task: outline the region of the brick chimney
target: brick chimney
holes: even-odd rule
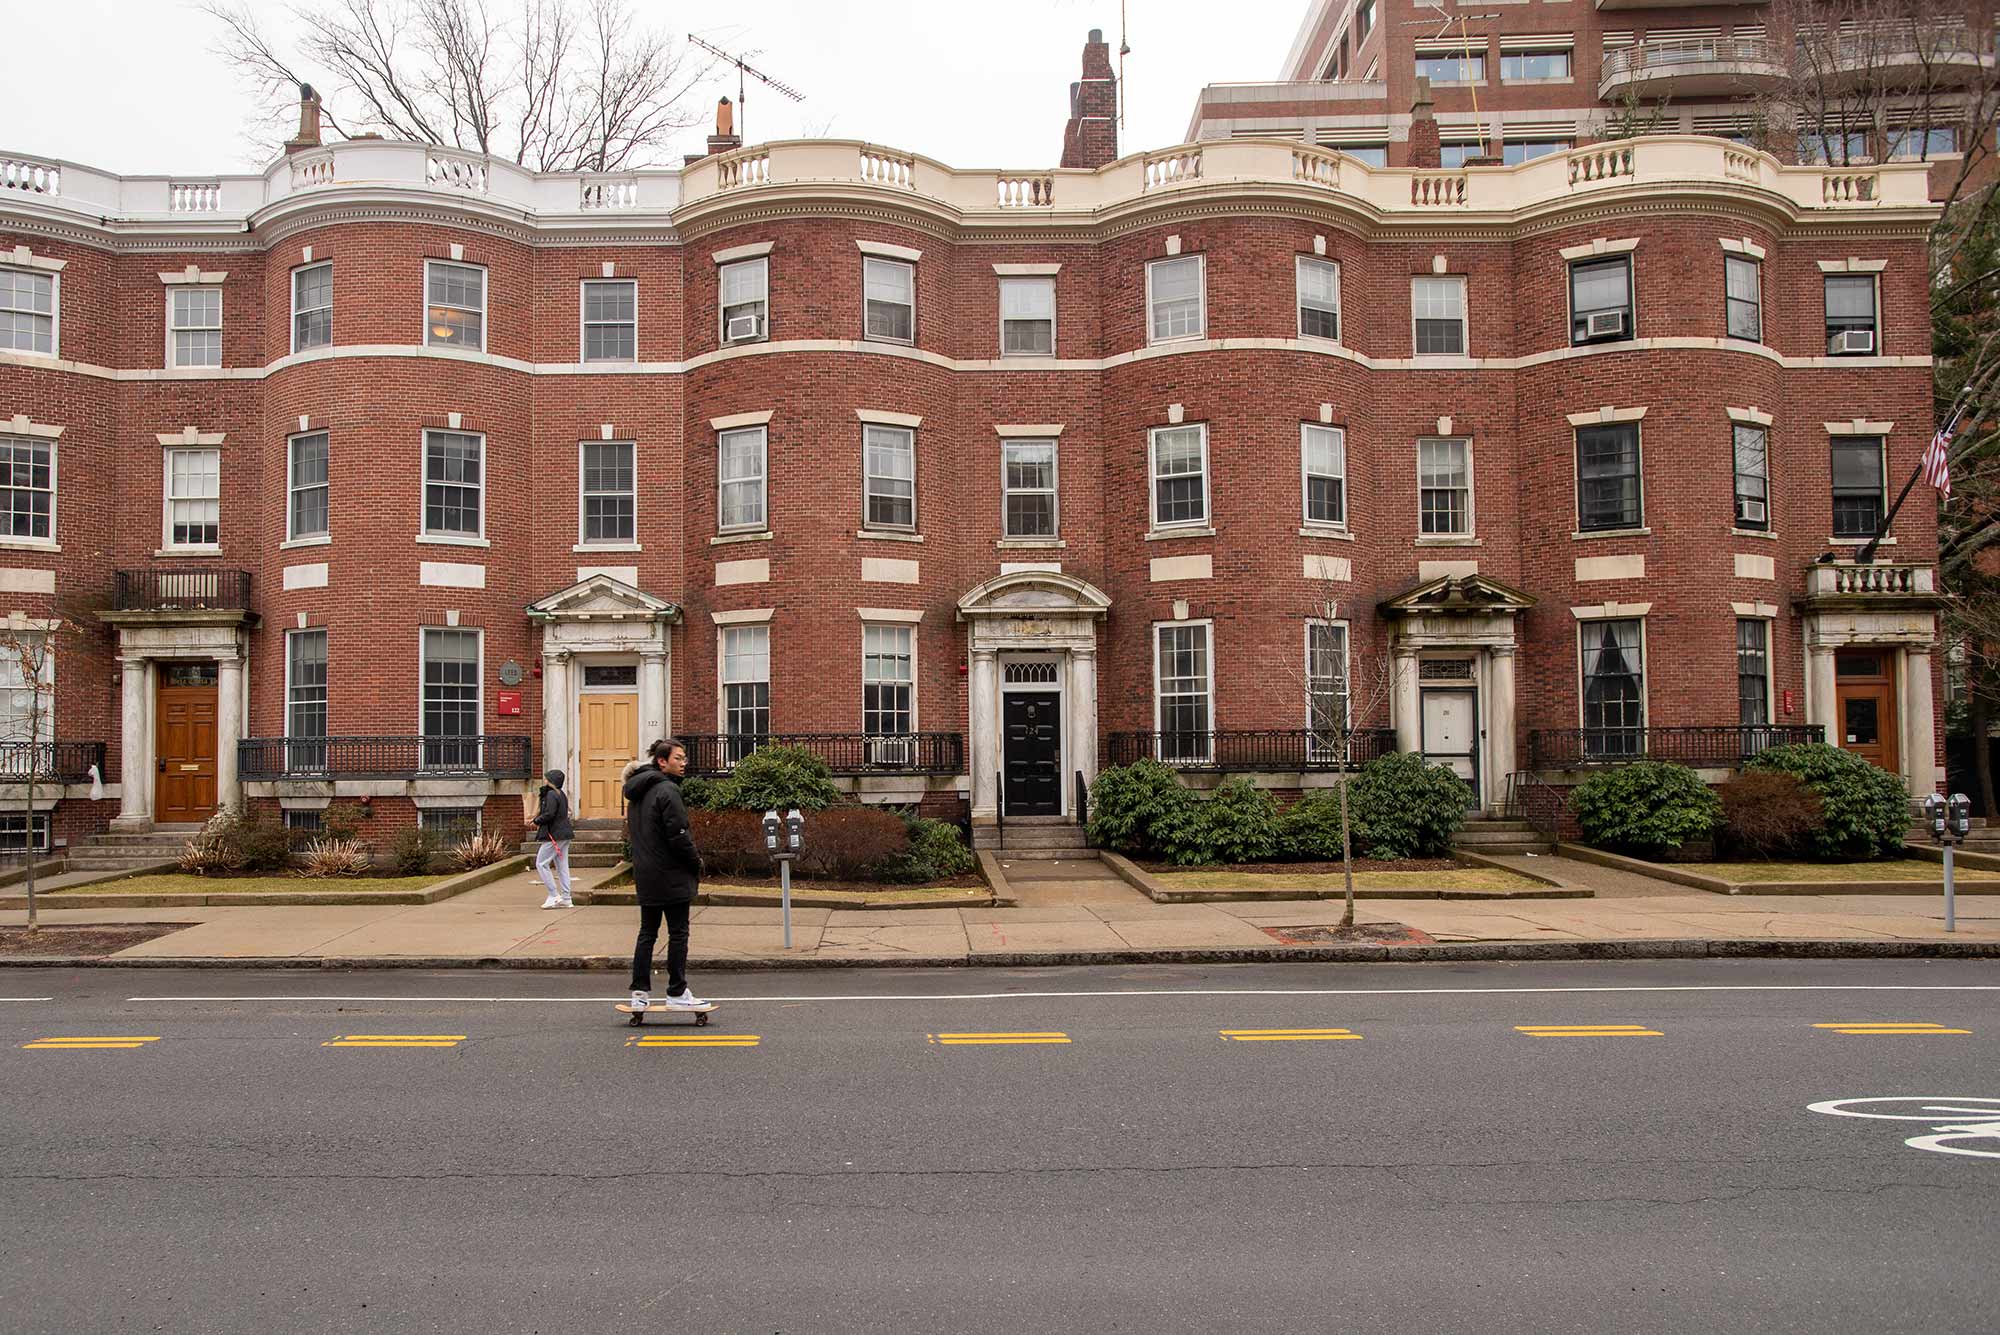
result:
[[[1082,79],[1070,86],[1070,118],[1065,126],[1061,167],[1097,168],[1117,159],[1117,86],[1111,65],[1109,48],[1100,29],[1091,29],[1083,52]]]
[[[1420,76],[1416,81],[1416,89],[1411,112],[1412,117],[1407,144],[1408,166],[1416,168],[1439,168],[1441,164],[1441,149],[1439,129],[1433,114],[1433,101],[1430,79]]]
[[[283,145],[287,156],[300,152],[321,147],[321,99],[310,84],[301,83],[299,87],[300,99],[300,121],[297,133]]]

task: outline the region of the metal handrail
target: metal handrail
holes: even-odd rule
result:
[[[1538,729],[1529,731],[1529,767],[1536,770],[1582,766],[1616,765],[1644,760],[1659,760],[1690,764],[1738,765],[1764,751],[1778,746],[1824,741],[1822,725],[1701,725],[1663,727]]]
[[[1074,774],[1075,801],[1073,814],[1077,824],[1087,830],[1089,801],[1088,786],[1081,770],[1076,770]]]
[[[526,778],[532,773],[532,738],[516,735],[440,736],[412,735],[379,735],[308,738],[249,738],[238,742],[238,775],[246,781],[292,779],[400,779],[454,775],[472,775],[491,778]]]
[[[245,570],[233,570],[210,567],[161,567],[114,571],[113,611],[191,610],[249,610],[250,604],[251,573]]]
[[[1337,731],[1305,729],[1178,731],[1172,730],[1113,732],[1105,738],[1105,754],[1109,765],[1126,765],[1147,757],[1178,768],[1222,772],[1291,771],[1334,771],[1358,767],[1396,750],[1394,728],[1355,729],[1351,738],[1351,759],[1344,764]]]
[[[1606,52],[1601,67],[1601,79],[1607,80],[1642,73],[1655,73],[1695,64],[1735,63],[1782,64],[1783,56],[1778,45],[1762,38],[1742,37],[1715,37],[1644,42]]]
[[[110,781],[106,769],[107,743],[100,741],[57,741],[36,742],[20,741],[0,742],[0,782],[23,782],[30,779],[58,783],[84,783],[89,781],[91,768],[95,766],[101,779]]]
[[[1516,771],[1508,776],[1508,787],[1504,810],[1507,818],[1526,822],[1532,829],[1553,843],[1559,841],[1561,820],[1568,803],[1562,793],[1530,771]]]

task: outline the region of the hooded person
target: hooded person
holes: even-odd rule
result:
[[[677,738],[654,741],[646,757],[626,769],[624,784],[633,883],[641,915],[633,962],[631,1008],[641,1012],[649,1007],[654,950],[663,919],[669,932],[667,1007],[693,1009],[707,1005],[688,988],[686,977],[690,915],[702,868],[680,787],[687,765],[687,749]]]
[[[574,829],[567,797],[563,789],[566,774],[558,769],[550,769],[544,776],[545,781],[539,792],[539,805],[532,822],[538,843],[536,870],[548,891],[543,907],[548,910],[573,907],[569,856]]]

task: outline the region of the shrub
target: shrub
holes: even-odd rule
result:
[[[1199,843],[1200,833],[1195,799],[1170,767],[1149,758],[1130,765],[1103,769],[1090,789],[1088,834],[1093,845],[1121,852],[1147,854],[1164,853],[1166,843],[1187,843],[1190,835]]]
[[[803,849],[796,865],[803,876],[852,880],[870,877],[877,869],[906,854],[911,839],[902,819],[890,810],[852,805],[819,812],[806,821]]]
[[[689,812],[717,809],[718,784],[715,780],[691,776],[683,779],[681,789],[684,804]]]
[[[889,859],[875,870],[882,880],[911,884],[941,880],[968,873],[977,865],[974,854],[965,844],[957,827],[944,821],[911,816],[905,823],[910,845],[902,855]]]
[[[1274,799],[1247,780],[1239,777],[1222,784],[1212,796],[1201,804],[1204,860],[1225,863],[1263,862],[1274,855],[1278,846],[1278,812]]]
[[[1342,854],[1340,800],[1338,792],[1305,795],[1279,815],[1277,823],[1278,858],[1296,861],[1338,861]],[[1357,846],[1362,842],[1350,804],[1349,821],[1351,839]]]
[[[445,864],[453,871],[463,872],[494,864],[515,855],[518,846],[496,831],[470,835],[451,846],[444,856]]]
[[[367,815],[358,804],[350,802],[334,802],[322,812],[322,831],[327,838],[342,841],[352,841],[357,839],[360,825]]]
[[[1795,775],[1823,804],[1819,826],[1804,837],[1800,849],[1809,856],[1824,860],[1889,855],[1901,850],[1911,823],[1909,796],[1903,780],[1838,747],[1822,743],[1806,743],[1773,748],[1760,753],[1746,765],[1746,772],[1771,771]]]
[[[765,844],[760,814],[747,811],[694,810],[690,812],[690,832],[708,872],[720,875],[769,875],[773,868]]]
[[[408,876],[424,875],[432,872],[438,849],[437,838],[418,825],[401,828],[391,842],[389,850],[389,861],[398,874]]]
[[[1825,804],[1796,775],[1773,769],[1748,769],[1720,789],[1726,845],[1734,852],[1763,858],[1793,853],[1821,826]]]
[[[1394,752],[1369,762],[1351,782],[1349,801],[1354,844],[1372,858],[1395,859],[1445,856],[1474,796],[1469,786],[1446,766],[1426,764],[1420,755]],[[1334,847],[1338,856],[1338,806],[1334,807]]]
[[[804,812],[822,811],[837,805],[842,795],[832,781],[829,764],[803,747],[767,746],[737,763],[727,778],[704,781],[697,792],[703,806],[710,810],[783,811],[795,807]],[[684,783],[683,798],[688,794]]]
[[[357,840],[321,836],[310,841],[304,851],[298,874],[310,878],[320,878],[361,875],[369,869],[370,861],[366,847]]]
[[[1722,820],[1722,802],[1692,769],[1671,763],[1648,761],[1620,766],[1585,780],[1573,793],[1570,802],[1586,842],[1594,846],[1644,856],[1658,856],[1674,852],[1684,844],[1710,838]]]
[[[265,872],[288,869],[291,865],[293,852],[293,834],[281,821],[267,812],[260,812],[253,817],[236,821],[230,835],[242,866],[247,870]]]

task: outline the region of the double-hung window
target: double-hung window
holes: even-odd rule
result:
[[[1769,622],[1761,619],[1741,618],[1736,622],[1739,699],[1739,722],[1745,728],[1761,728],[1770,724]],[[1763,749],[1750,743],[1763,740],[1746,734],[1744,740],[1746,752]]]
[[[1641,486],[1639,425],[1635,421],[1578,428],[1576,432],[1577,475],[1579,530],[1586,532],[1637,528],[1643,524],[1643,502]]]
[[[219,546],[219,448],[169,449],[165,455],[166,528],[164,546],[169,549],[211,549]]]
[[[295,269],[292,273],[292,352],[301,352],[331,344],[333,311],[333,267],[329,262]]]
[[[22,436],[0,435],[0,539],[52,542],[54,531],[55,476],[54,443],[49,440]]]
[[[1469,441],[1462,438],[1426,438],[1418,440],[1418,486],[1421,536],[1466,536],[1472,534],[1472,485]]]
[[[1146,270],[1149,341],[1155,343],[1180,339],[1202,338],[1205,334],[1205,258],[1200,254],[1150,261]]]
[[[294,541],[328,536],[330,532],[329,437],[325,431],[291,436],[288,442],[288,489],[287,540]]]
[[[1728,254],[1724,259],[1725,275],[1726,332],[1729,337],[1761,342],[1761,265],[1757,260]]]
[[[293,630],[286,634],[286,772],[318,772],[327,768],[327,633],[324,629]]]
[[[1873,274],[1829,275],[1825,277],[1825,326],[1828,355],[1866,355],[1878,352],[1876,280]]]
[[[1583,621],[1579,624],[1583,697],[1583,755],[1594,760],[1643,755],[1644,672],[1641,622],[1636,619]]]
[[[866,256],[864,262],[865,339],[909,343],[914,340],[914,265],[904,261]]]
[[[1324,621],[1308,621],[1305,627],[1305,672],[1307,688],[1307,758],[1311,761],[1343,760],[1343,738],[1347,728],[1349,703],[1347,625]]]
[[[864,733],[871,737],[908,735],[914,731],[914,627],[905,625],[865,625],[864,629],[863,698]]]
[[[475,351],[485,351],[486,271],[483,267],[429,259],[425,264],[426,280],[425,345],[435,347],[459,348]]]
[[[1158,759],[1168,763],[1196,763],[1208,760],[1212,753],[1212,702],[1213,685],[1209,622],[1188,622],[1156,625],[1155,654],[1155,709]]]
[[[12,643],[0,644],[0,745],[0,776],[25,776],[32,773],[44,773],[54,767],[54,656],[44,635],[28,632]]]
[[[55,274],[0,267],[0,349],[53,355],[56,347],[56,279]]]
[[[478,539],[483,537],[483,436],[473,433],[428,429],[423,433],[425,462],[424,535]]]
[[[1051,277],[1003,277],[999,282],[1001,326],[1001,352],[1004,356],[1053,355],[1055,350],[1055,279]]]
[[[721,631],[722,728],[726,739],[725,760],[732,765],[755,751],[770,731],[770,634],[768,625],[724,627]]]
[[[1845,436],[1832,439],[1832,536],[1839,538],[1869,538],[1874,536],[1883,519],[1885,485],[1882,437]]]
[[[1339,266],[1331,261],[1300,255],[1296,260],[1296,283],[1299,336],[1338,340],[1340,336]]]
[[[721,325],[720,336],[724,344],[760,341],[768,337],[768,258],[759,257],[723,264],[718,271],[719,309]]]
[[[421,709],[422,763],[424,768],[472,770],[479,767],[481,705],[479,664],[481,655],[480,634],[477,630],[426,628],[422,630],[422,690]]]
[[[586,280],[581,285],[582,361],[587,362],[630,362],[636,360],[636,280],[613,279],[609,280]]]
[[[168,342],[169,366],[175,368],[206,368],[222,366],[223,293],[219,287],[189,287],[179,285],[168,288],[169,338]]]
[[[915,450],[914,431],[908,428],[864,423],[864,528],[913,531],[915,527]]]
[[[767,524],[766,483],[766,427],[757,426],[721,432],[718,437],[718,530],[722,532],[753,531],[763,530]]]
[[[1571,303],[1572,345],[1633,338],[1632,264],[1629,255],[1576,263],[1570,266],[1569,277]]]
[[[1738,423],[1733,426],[1734,482],[1734,523],[1737,528],[1763,531],[1770,529],[1768,459],[1768,430],[1763,426]]]
[[[1414,325],[1414,347],[1416,355],[1462,356],[1467,351],[1465,278],[1459,276],[1421,277],[1412,278],[1412,305]]]
[[[1057,442],[1053,440],[1007,439],[1002,442],[1004,511],[1003,526],[1005,538],[1013,539],[1054,539],[1058,533],[1058,499]]]
[[[1566,138],[1556,139],[1530,139],[1508,140],[1503,142],[1501,155],[1503,164],[1513,166],[1545,156],[1570,150],[1573,146],[1573,141]]]
[[[1151,432],[1152,524],[1156,530],[1181,525],[1202,525],[1208,521],[1206,429],[1205,424],[1156,428]]]
[[[583,545],[627,545],[636,542],[635,442],[628,441],[585,441],[580,444],[580,523],[579,542]]]
[[[1337,427],[1302,423],[1302,483],[1305,523],[1315,525],[1344,526],[1346,522],[1344,429]]]
[[[1569,80],[1572,76],[1572,49],[1567,45],[1502,51],[1500,69],[1502,82]]]

